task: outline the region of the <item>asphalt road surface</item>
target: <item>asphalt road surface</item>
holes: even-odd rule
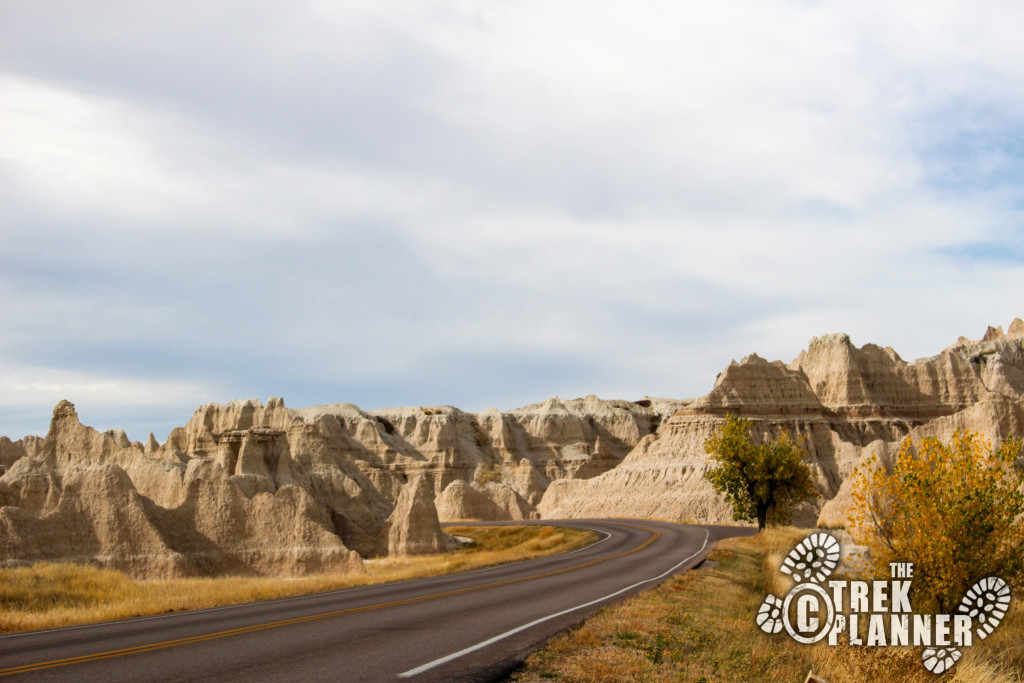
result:
[[[643,520],[545,520],[541,522],[596,530],[602,539],[582,549],[555,556],[446,576],[357,588],[301,597],[0,637],[0,679],[15,681],[164,681],[246,681],[410,681],[415,683],[494,680],[504,677],[544,641],[610,602],[652,587],[670,575],[696,565],[719,538],[754,533],[746,528],[684,525]]]

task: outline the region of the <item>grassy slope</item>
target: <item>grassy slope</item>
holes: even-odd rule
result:
[[[483,527],[446,527],[448,533],[475,538],[474,545],[444,554],[383,559],[366,561],[366,574],[328,574],[292,579],[252,577],[232,577],[144,581],[134,580],[119,572],[72,564],[38,564],[31,567],[0,570],[0,633],[62,626],[286,597],[364,585],[439,575],[571,550],[598,539],[595,533],[575,529],[536,526]]]
[[[724,681],[804,681],[809,669],[832,683],[873,681],[968,682],[972,683],[1024,681],[1024,616],[1018,606],[998,630],[984,642],[968,649],[958,666],[944,676],[933,676],[922,667],[919,648],[860,648],[799,645],[784,634],[770,636],[759,631],[753,618],[767,592],[786,593],[778,584],[778,562],[806,530],[774,529],[753,538],[721,540],[709,558],[718,564],[673,577],[656,589],[604,610],[578,628],[555,638],[546,647],[532,655],[512,680],[526,682],[554,680],[563,682],[690,681],[705,683]]]

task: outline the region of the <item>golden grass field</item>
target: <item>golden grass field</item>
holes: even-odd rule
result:
[[[26,568],[0,569],[0,633],[40,629],[294,596],[371,584],[432,576],[558,553],[576,548],[598,539],[594,532],[551,526],[513,526],[491,527],[466,525],[446,528],[447,533],[474,538],[474,545],[442,554],[366,560],[366,574],[327,574],[291,579],[256,577],[197,578],[147,581],[133,579],[119,572],[85,565],[65,564],[37,564]]]
[[[753,618],[768,591],[783,595],[790,587],[779,582],[777,567],[787,552],[810,530],[788,528],[769,529],[756,537],[721,540],[708,558],[718,565],[695,570],[673,577],[655,589],[603,610],[577,628],[558,636],[531,657],[512,680],[520,682],[559,681],[566,683],[677,682],[803,682],[810,670],[831,683],[860,683],[876,681],[908,681],[912,683],[1007,683],[1024,681],[1024,615],[1017,602],[997,632],[967,650],[958,665],[942,676],[931,675],[921,664],[921,648],[873,648],[800,644],[783,634],[770,636],[758,630]]]

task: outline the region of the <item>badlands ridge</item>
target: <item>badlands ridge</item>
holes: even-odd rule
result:
[[[1017,318],[1006,331],[991,327],[980,341],[962,339],[936,356],[906,363],[893,349],[868,344],[857,349],[844,333],[818,337],[789,365],[752,355],[728,366],[705,397],[689,401],[648,398],[634,402],[597,399],[551,400],[511,411],[470,413],[449,406],[363,411],[351,403],[292,409],[276,398],[204,405],[162,444],[131,442],[122,430],[99,432],[80,423],[73,405],[64,400],[55,407],[48,436],[0,441],[0,565],[45,561],[91,562],[142,577],[236,574],[298,575],[321,571],[360,571],[364,557],[441,551],[454,541],[441,531],[440,521],[625,516],[720,522],[731,520],[730,510],[702,478],[708,463],[702,444],[729,412],[751,420],[757,438],[772,438],[785,428],[805,439],[822,499],[799,510],[801,524],[842,525],[849,494],[845,483],[857,464],[873,453],[888,458],[905,436],[948,438],[960,427],[978,431],[993,439],[1024,434],[1024,322]]]

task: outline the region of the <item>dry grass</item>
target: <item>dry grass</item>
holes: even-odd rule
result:
[[[513,681],[557,680],[568,683],[692,681],[700,683],[727,681],[803,681],[810,669],[832,683],[861,683],[865,681],[905,681],[925,683],[1021,683],[1024,679],[1024,612],[1016,606],[1002,626],[991,637],[967,650],[961,662],[943,677],[928,673],[921,664],[920,648],[862,648],[800,645],[783,634],[770,636],[758,630],[753,617],[768,591],[782,596],[791,587],[778,579],[777,566],[795,542],[806,536],[807,530],[786,528],[769,530],[755,537],[720,541],[709,558],[719,564],[673,577],[657,588],[602,611],[579,627],[554,639],[546,647],[532,655]]]
[[[145,581],[133,579],[119,572],[84,565],[43,563],[24,568],[0,569],[0,633],[55,627],[295,596],[358,586],[432,576],[483,567],[571,550],[596,540],[594,532],[559,527],[531,526],[478,527],[447,527],[448,533],[475,538],[475,544],[445,554],[366,560],[366,574],[325,574],[293,579],[250,577],[201,578]]]

